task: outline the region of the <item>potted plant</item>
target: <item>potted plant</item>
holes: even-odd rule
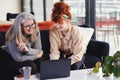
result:
[[[115,77],[120,77],[120,51],[118,51],[112,56],[107,56],[105,59],[105,63],[103,63],[102,68],[102,70],[104,74],[103,76],[109,76],[113,73]]]

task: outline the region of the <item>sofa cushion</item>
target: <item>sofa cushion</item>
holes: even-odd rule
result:
[[[93,28],[86,28],[80,27],[80,31],[82,35],[83,39],[83,43],[85,44],[83,44],[85,48],[85,52],[86,54],[86,50],[89,42],[93,34],[94,30]]]
[[[108,42],[101,41],[97,40],[91,39],[87,47],[87,49],[86,54],[90,54],[95,56],[98,57],[98,58],[103,60],[103,63],[105,58],[105,57],[109,55],[109,51],[110,47]],[[91,59],[92,59],[92,58],[91,57]]]
[[[0,32],[0,46],[4,45],[5,43],[5,32]]]
[[[44,59],[49,59],[50,48],[49,35],[49,30],[40,30],[41,37],[42,49],[44,53],[43,56]]]
[[[91,54],[86,54],[85,57],[84,63],[86,67],[86,68],[90,68],[94,67],[96,62],[98,62],[98,61],[102,63],[102,60],[99,58]]]

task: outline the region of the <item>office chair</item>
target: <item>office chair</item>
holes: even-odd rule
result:
[[[7,13],[6,17],[7,15],[7,19],[5,20],[10,21],[11,19],[15,19],[15,17],[19,14],[17,13]]]
[[[10,21],[11,19],[15,19],[15,17],[20,13],[7,13],[6,17],[7,15],[7,19],[5,20]],[[34,15],[34,12],[30,12],[30,13]]]

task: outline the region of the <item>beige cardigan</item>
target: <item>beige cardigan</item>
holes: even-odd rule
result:
[[[82,39],[80,31],[78,26],[73,25],[69,25],[69,31],[68,31],[66,36],[63,36],[61,32],[59,30],[58,32],[55,26],[51,31],[50,29],[50,53],[51,51],[50,55],[50,59],[52,60],[55,59],[59,59],[60,55],[59,49],[61,49],[63,51],[67,50],[67,49],[71,51],[69,52],[74,54],[70,57],[71,59],[71,64],[75,63],[81,60],[83,56],[85,48],[84,47],[83,43],[83,39]]]

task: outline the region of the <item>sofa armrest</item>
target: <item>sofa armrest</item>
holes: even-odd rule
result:
[[[95,40],[91,39],[87,47],[87,49],[86,54],[90,54],[95,56],[103,60],[103,63],[105,58],[105,57],[109,55],[109,43],[102,41]]]
[[[3,46],[5,43],[5,32],[0,32],[0,46]]]

